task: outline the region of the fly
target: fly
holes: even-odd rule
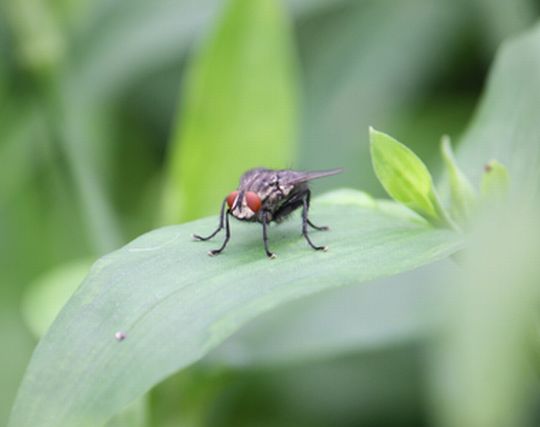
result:
[[[272,221],[280,223],[295,210],[302,207],[302,233],[308,244],[315,250],[327,250],[327,246],[317,246],[311,240],[308,234],[308,226],[318,230],[328,230],[327,226],[315,226],[308,217],[311,192],[308,186],[308,182],[315,179],[339,174],[343,169],[336,169],[320,171],[275,170],[260,168],[256,168],[248,171],[242,175],[238,189],[230,193],[222,202],[219,225],[213,233],[206,237],[193,234],[194,239],[204,241],[211,239],[225,227],[225,239],[220,248],[209,251],[209,255],[213,256],[223,252],[230,238],[229,215],[241,221],[257,222],[262,224],[264,250],[269,258],[275,258],[275,254],[269,250],[267,230],[269,225]]]

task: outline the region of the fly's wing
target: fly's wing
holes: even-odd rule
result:
[[[307,186],[307,181],[328,176],[334,175],[341,172],[341,169],[336,169],[319,171],[274,170],[262,168],[256,168],[248,171],[241,177],[240,184],[238,190],[242,195],[242,192],[255,192],[259,197],[263,203],[265,210],[273,212],[294,197],[306,190]]]
[[[287,185],[294,185],[306,182],[311,180],[335,175],[340,173],[344,170],[340,168],[335,169],[318,171],[302,171],[284,170],[279,173],[280,183]]]

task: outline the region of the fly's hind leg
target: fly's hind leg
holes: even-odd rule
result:
[[[314,225],[308,218],[308,214],[310,202],[310,192],[308,189],[303,199],[302,222],[302,233],[308,243],[313,249],[318,250],[322,250],[326,251],[328,248],[325,246],[318,246],[313,243],[310,238],[307,231],[307,226],[309,225],[314,228],[320,230],[327,230],[329,227],[319,227]]]
[[[321,231],[325,231],[329,230],[329,226],[318,226],[312,223],[310,219],[308,218],[306,213],[306,220],[308,225],[314,229]],[[312,191],[308,190],[304,199],[305,200],[304,204],[304,208],[305,210],[309,210],[310,204],[310,200],[311,192]],[[305,207],[307,202],[307,208]]]

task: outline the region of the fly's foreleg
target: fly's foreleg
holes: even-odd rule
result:
[[[207,237],[203,237],[199,235],[195,234],[192,235],[193,239],[201,241],[205,241],[210,239],[212,238],[220,231],[224,228],[224,225],[226,213],[225,209],[226,203],[226,199],[225,199],[222,204],[220,214],[220,221],[217,229]]]
[[[230,212],[228,210],[225,214],[225,228],[226,234],[225,239],[222,245],[219,249],[211,250],[207,253],[211,256],[217,255],[218,254],[222,252],[225,248],[230,238],[230,233],[229,216]]]

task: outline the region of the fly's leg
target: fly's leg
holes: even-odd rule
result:
[[[202,237],[202,236],[195,234],[192,235],[193,239],[201,241],[206,241],[211,239],[212,238],[220,231],[224,228],[224,222],[226,213],[225,211],[226,199],[225,199],[222,204],[220,214],[220,221],[218,227],[213,233],[206,237]]]
[[[327,226],[317,226],[314,224],[308,219],[307,220],[307,224],[314,229],[321,231],[328,231],[329,229],[329,227]]]
[[[230,238],[230,234],[229,215],[230,211],[227,211],[225,215],[225,228],[226,234],[225,239],[222,245],[219,249],[211,250],[207,253],[211,256],[217,255],[218,254],[222,252],[226,246]]]
[[[262,217],[263,237],[263,242],[265,251],[267,256],[271,259],[277,258],[276,257],[276,255],[269,250],[268,245],[268,241],[267,230],[268,224],[267,215],[263,213]]]
[[[309,189],[303,199],[302,222],[302,233],[308,243],[313,249],[318,250],[322,250],[326,251],[328,248],[325,246],[318,246],[314,244],[311,240],[308,235],[307,228],[308,224],[312,226],[314,225],[309,222],[308,216],[309,204],[310,194]]]
[[[325,231],[329,230],[329,226],[318,226],[312,223],[307,216],[307,211],[306,213],[306,220],[308,225],[314,229],[321,231]],[[304,202],[304,210],[308,211],[310,206],[310,198],[311,192],[312,191],[308,190],[305,197]],[[307,203],[307,207],[306,209],[306,205]]]

